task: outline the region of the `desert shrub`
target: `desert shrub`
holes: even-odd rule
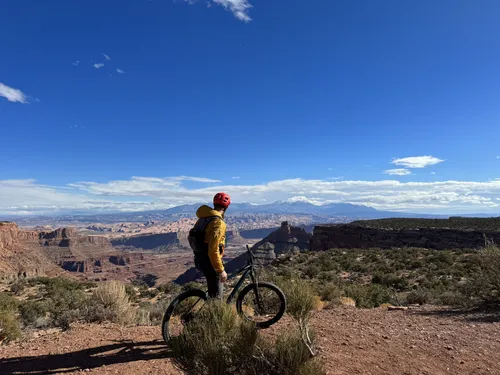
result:
[[[46,318],[50,310],[48,304],[42,301],[26,301],[19,306],[19,312],[23,323],[27,326],[35,326],[38,321],[39,323],[41,318]]]
[[[372,283],[381,285],[386,287],[393,288],[398,291],[402,291],[406,290],[409,286],[409,282],[405,279],[394,274],[384,274],[376,273],[372,279]]]
[[[309,265],[303,269],[303,272],[305,276],[311,279],[313,279],[317,277],[321,271],[321,269],[319,266],[315,265]]]
[[[140,293],[140,297],[143,298],[151,298],[149,299],[156,297],[159,293],[160,292],[156,289],[145,289],[147,290],[142,290]]]
[[[487,242],[487,247],[476,255],[475,256],[478,269],[471,277],[462,290],[467,297],[472,301],[476,301],[488,304],[500,304],[500,248],[493,243]]]
[[[136,302],[139,300],[138,295],[138,294],[133,286],[129,284],[126,284],[125,286],[125,290],[128,297],[131,302]]]
[[[158,290],[162,293],[166,295],[173,296],[179,294],[182,288],[180,285],[173,282],[168,282],[170,283],[162,284],[158,286]]]
[[[151,325],[155,326],[161,324],[164,314],[168,306],[168,301],[162,300],[155,303],[145,302],[140,304],[139,308],[137,312],[137,318],[136,322],[141,325]]]
[[[7,343],[16,339],[20,337],[21,335],[19,323],[14,311],[10,310],[0,310],[0,343]]]
[[[362,308],[372,308],[377,307],[384,303],[389,303],[392,299],[389,289],[377,284],[362,285],[358,284],[353,284],[345,287],[344,291],[346,296],[351,298],[355,300],[357,307]]]
[[[13,297],[9,295],[6,293],[0,292],[0,311],[16,311],[18,304],[17,300]]]
[[[406,298],[406,303],[409,304],[415,304],[422,305],[427,304],[431,302],[432,296],[430,292],[426,289],[420,288],[415,290],[414,290],[409,293]]]
[[[292,280],[282,285],[281,286],[287,298],[287,313],[291,315],[296,321],[302,321],[306,322],[310,320],[311,313],[314,308],[315,302],[315,295],[310,284],[302,280],[298,279],[299,280]]]
[[[178,337],[172,339],[169,345],[172,351],[174,360],[178,366],[188,374],[203,375],[225,375],[243,373],[245,368],[244,363],[252,356],[257,336],[257,332],[251,324],[240,319],[235,311],[221,301],[210,301],[185,328],[184,332]]]
[[[321,284],[318,288],[318,293],[320,297],[323,301],[327,301],[335,303],[338,303],[343,294],[343,292],[341,288],[337,285],[332,283],[327,283],[329,284]]]
[[[53,290],[58,290],[62,289],[67,290],[84,290],[87,286],[87,284],[83,283],[77,281],[62,277],[51,278],[47,277],[38,277],[30,280],[30,285],[33,284],[32,286],[37,284],[41,284],[45,285],[46,289],[49,293]]]
[[[253,362],[250,367],[253,372],[246,372],[250,374],[285,375],[321,375],[325,373],[320,363],[315,358],[311,358],[310,352],[304,344],[299,333],[293,331],[279,334],[275,342],[259,338]]]
[[[466,300],[465,296],[461,293],[457,291],[447,291],[445,292],[444,292],[438,296],[436,302],[437,302],[442,305],[453,306],[462,306],[466,305]]]
[[[10,285],[10,291],[17,296],[21,295],[22,293],[28,285],[27,281],[24,279],[18,279]]]
[[[79,287],[75,287],[75,285],[55,282],[57,283],[48,285],[45,292],[45,299],[47,302],[53,325],[60,327],[65,330],[69,328],[70,323],[77,321],[80,317],[82,312],[86,305],[87,299],[83,291]]]
[[[300,334],[294,334],[290,333],[278,336],[276,342],[261,338],[252,323],[241,319],[235,310],[221,301],[210,301],[185,328],[184,332],[179,337],[173,338],[169,344],[172,350],[174,361],[187,375],[253,375],[257,374],[280,375],[300,374],[305,375],[318,375],[325,374],[319,363],[312,359],[308,350],[304,345]]]
[[[87,307],[86,319],[93,322],[98,322],[109,321],[125,325],[135,321],[135,311],[126,292],[124,284],[118,281],[110,281],[99,285],[94,291]]]
[[[133,281],[135,281],[139,284],[145,284],[150,288],[155,286],[157,278],[159,278],[155,275],[151,274],[144,274],[142,275],[138,275],[136,280]]]
[[[193,289],[206,289],[206,286],[203,284],[194,281],[184,284],[182,287],[182,291],[185,291]]]

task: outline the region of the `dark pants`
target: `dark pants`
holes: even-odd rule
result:
[[[220,280],[220,275],[214,270],[208,257],[206,258],[195,258],[195,263],[196,267],[204,276],[206,278],[208,290],[208,294],[210,298],[217,298],[221,299],[223,295],[223,284]]]

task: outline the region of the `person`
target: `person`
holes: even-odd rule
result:
[[[205,229],[205,249],[195,256],[195,263],[196,267],[204,276],[207,282],[208,294],[210,298],[221,298],[223,293],[223,284],[227,279],[227,274],[225,271],[223,261],[224,250],[226,245],[226,225],[224,221],[224,216],[231,202],[229,195],[223,192],[215,194],[213,201],[213,209],[207,205],[202,205],[197,209],[196,215],[198,219],[196,226],[201,224]]]

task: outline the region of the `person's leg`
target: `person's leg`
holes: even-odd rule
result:
[[[207,281],[208,292],[209,298],[222,298],[223,294],[223,285],[220,279],[220,275],[210,266],[212,265],[208,265],[204,269],[204,275]]]

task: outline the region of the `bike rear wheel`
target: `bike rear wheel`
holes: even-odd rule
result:
[[[286,308],[286,298],[283,292],[274,284],[265,282],[259,282],[250,284],[244,288],[238,296],[236,303],[238,313],[248,320],[254,322],[257,328],[267,328],[279,321],[285,312]]]
[[[201,309],[207,299],[207,295],[204,291],[197,289],[192,289],[178,295],[169,305],[164,315],[162,323],[162,335],[165,342],[168,343],[173,337],[177,337],[182,333],[184,326],[192,320],[197,311]]]

